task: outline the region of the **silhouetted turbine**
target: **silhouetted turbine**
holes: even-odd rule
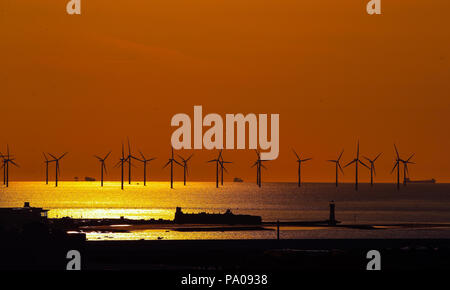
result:
[[[355,189],[357,192],[358,188],[358,164],[360,164],[364,166],[369,169],[370,168],[359,159],[359,142],[358,140],[357,147],[357,151],[356,158],[347,164],[344,168],[354,163],[355,163]]]
[[[376,175],[375,164],[375,162],[379,157],[382,153],[379,153],[373,160],[368,158],[364,156],[364,157],[370,164],[371,183],[370,183],[373,188],[374,183],[373,180],[374,175]]]
[[[216,188],[220,187],[219,186],[219,166],[221,161],[222,151],[221,149],[217,158],[218,159],[215,159],[207,161],[208,163],[212,162],[216,162]]]
[[[174,162],[179,165],[182,166],[184,166],[183,165],[174,159],[173,147],[172,146],[171,155],[171,159],[170,157],[168,161],[163,167],[163,168],[168,167],[166,166],[170,164],[171,172],[171,178],[170,183],[172,190],[173,188],[173,164]]]
[[[223,153],[221,156],[220,164],[221,170],[221,184],[223,187],[224,171],[228,173],[227,169],[225,168],[224,164],[228,164],[233,162],[228,161],[224,161],[223,157]]]
[[[140,155],[141,155],[142,159],[135,158],[143,163],[144,176],[143,178],[144,186],[146,186],[147,169],[147,163],[156,159],[157,158],[153,158],[147,159],[141,151],[139,151]]]
[[[305,162],[312,159],[312,158],[301,159],[299,155],[298,155],[294,149],[292,149],[292,150],[295,155],[297,159],[296,161],[298,162],[298,187],[301,187],[301,166],[302,162]]]
[[[261,163],[269,160],[261,160],[260,156],[260,152],[257,150],[255,150],[255,151],[257,155],[257,159],[253,165],[250,167],[255,167],[256,165],[257,171],[257,184],[260,188],[262,183],[261,180],[262,180],[261,175],[261,168],[268,169]]]
[[[327,160],[327,161],[335,163],[335,167],[336,179],[336,187],[338,187],[338,168],[344,175],[344,172],[341,166],[340,161],[341,158],[344,152],[344,150],[342,150],[338,158],[339,159],[333,160]]]
[[[129,158],[125,158],[124,147],[123,143],[122,144],[121,158],[120,156],[118,163],[114,166],[116,167],[120,166],[121,168],[121,188],[123,191],[124,187],[124,163],[128,161],[126,160]]]
[[[404,167],[404,186],[408,185],[407,184],[406,180],[409,176],[408,168],[408,164],[417,164],[415,163],[410,161],[413,157],[416,154],[414,153],[406,160],[402,160],[401,162],[403,163]]]
[[[9,187],[9,165],[10,163],[17,167],[19,167],[19,165],[18,164],[14,162],[15,158],[11,158],[14,156],[10,155],[9,145],[7,145],[7,153],[8,154],[4,155],[0,152],[0,155],[2,159],[3,165],[2,163],[3,171],[3,182],[6,187]]]
[[[45,159],[45,161],[44,161],[46,165],[46,184],[48,184],[49,176],[48,172],[49,168],[49,163],[54,162],[54,160],[49,160],[44,152],[43,151],[43,155]]]
[[[107,169],[105,163],[105,161],[109,156],[111,152],[111,151],[103,158],[100,157],[96,155],[93,156],[96,157],[98,159],[101,164],[101,187],[103,187],[104,177],[104,171],[107,175]]]
[[[52,160],[56,163],[55,170],[55,187],[59,186],[58,185],[58,178],[60,174],[60,170],[59,161],[69,152],[65,152],[60,156],[58,158],[53,155],[49,153],[47,154],[49,155],[54,159]]]
[[[182,163],[184,174],[184,185],[186,185],[187,176],[188,172],[188,164],[187,166],[188,161],[192,158],[194,154],[192,154],[186,159],[185,159],[180,155],[177,154],[182,161]]]
[[[400,157],[398,150],[395,144],[394,143],[394,147],[396,154],[395,164],[391,172],[391,174],[393,173],[396,168],[397,168],[397,189],[399,192],[400,188],[400,162],[404,162],[403,161]]]
[[[131,160],[134,159],[139,161],[139,159],[131,154],[131,148],[129,139],[127,137],[128,145],[128,155],[126,160],[128,161],[128,180],[130,185],[131,183],[131,170],[132,164]]]

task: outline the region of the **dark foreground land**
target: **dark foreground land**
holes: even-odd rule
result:
[[[450,270],[450,240],[444,239],[433,240],[425,239],[385,239],[381,240],[337,239],[267,240],[181,240],[129,241],[86,241],[62,237],[37,241],[24,238],[6,241],[0,249],[2,258],[0,264],[1,270],[10,269],[65,270],[68,260],[66,256],[68,250],[78,250],[81,254],[81,269],[86,270],[169,270],[184,271],[207,270],[263,272],[309,270],[331,271],[342,270],[365,270],[369,261],[366,257],[368,250],[378,250],[381,254],[382,270]]]

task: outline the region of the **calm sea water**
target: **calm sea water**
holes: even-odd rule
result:
[[[21,207],[27,200],[32,206],[50,209],[49,218],[59,218],[67,216],[77,218],[118,218],[145,219],[154,218],[173,219],[175,207],[181,206],[185,212],[223,212],[229,208],[235,213],[261,215],[264,221],[295,221],[324,220],[328,218],[328,206],[330,199],[336,202],[336,218],[344,223],[371,224],[414,223],[450,223],[450,184],[411,184],[397,192],[394,184],[377,184],[372,188],[367,184],[361,184],[358,193],[354,189],[353,184],[342,184],[337,188],[332,184],[305,184],[299,189],[295,183],[264,183],[262,189],[251,183],[227,183],[217,190],[214,183],[192,182],[185,186],[180,183],[175,183],[175,189],[170,189],[168,182],[151,182],[145,187],[140,183],[126,184],[124,191],[120,190],[120,182],[106,182],[102,189],[97,182],[61,182],[57,189],[52,184],[46,185],[42,182],[16,182],[10,184],[9,188],[0,188],[0,207]],[[282,233],[286,237],[401,237],[450,237],[450,229],[445,228],[417,228],[413,229],[393,228],[378,231],[304,228],[285,228]],[[190,233],[144,229],[125,233],[88,233],[88,239],[135,239],[160,237],[169,239],[198,238],[275,238],[274,231],[241,232],[205,232]]]

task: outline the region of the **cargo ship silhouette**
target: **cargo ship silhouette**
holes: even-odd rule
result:
[[[174,222],[178,224],[228,224],[232,225],[237,224],[246,225],[250,224],[254,225],[257,224],[261,224],[262,220],[260,216],[244,215],[234,215],[229,208],[224,214],[208,213],[204,212],[198,213],[183,213],[181,207],[177,207],[175,214]]]
[[[434,178],[426,180],[412,180],[409,178],[405,178],[405,183],[412,183],[429,184],[435,184],[436,182],[436,180]]]

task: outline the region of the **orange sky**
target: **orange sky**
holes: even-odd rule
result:
[[[257,0],[137,1],[82,0],[82,16],[70,16],[65,13],[66,0],[1,0],[0,5],[0,98],[2,129],[0,135],[1,152],[8,142],[22,168],[11,170],[11,180],[43,180],[42,151],[57,153],[71,152],[61,164],[62,179],[72,180],[74,176],[99,176],[98,163],[91,155],[113,151],[108,179],[118,179],[120,170],[111,168],[118,158],[120,142],[129,136],[135,147],[158,159],[150,172],[150,179],[166,180],[169,173],[160,169],[168,157],[171,131],[170,120],[175,113],[192,113],[193,105],[202,105],[205,113],[280,113],[280,155],[263,174],[263,181],[296,180],[296,165],[291,147],[315,159],[304,166],[304,181],[334,181],[334,166],[323,161],[334,157],[345,147],[344,161],[352,160],[358,137],[362,153],[372,156],[384,151],[377,166],[378,180],[392,181],[393,143],[406,155],[415,152],[417,165],[410,166],[412,178],[436,178],[440,181],[450,181],[450,55],[450,2],[446,0],[382,1],[383,16],[368,16],[365,11],[367,1],[341,0]],[[255,156],[254,151],[225,151],[226,159],[236,162],[229,166],[228,179],[238,176],[248,180],[255,180],[255,171],[249,168]],[[191,180],[214,180],[214,166],[204,162],[217,154],[209,151],[196,151],[191,166]],[[343,180],[353,181],[353,170],[347,170]],[[364,172],[361,180],[368,180],[368,172]],[[183,176],[178,168],[177,177]]]

